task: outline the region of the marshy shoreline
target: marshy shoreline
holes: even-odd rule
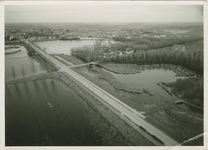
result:
[[[129,64],[111,63],[107,63],[103,62],[105,63],[100,63],[98,66],[103,68],[114,73],[118,74],[122,74],[126,75],[129,74],[133,74],[140,73],[146,69],[148,70],[155,69],[161,69],[161,68],[165,70],[171,70],[176,73],[177,76],[195,76],[196,74],[195,72],[185,68],[181,66],[174,65],[168,64],[159,64],[143,65]]]

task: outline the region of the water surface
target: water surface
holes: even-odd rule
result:
[[[73,146],[102,145],[101,139],[93,129],[87,116],[88,107],[72,90],[67,87],[61,82],[49,79],[44,80],[32,81],[25,83],[20,83],[6,86],[5,94],[6,96],[5,104],[6,136],[6,146],[31,146],[35,145],[42,146],[51,146],[55,145],[60,146]]]
[[[168,99],[171,98],[172,98],[168,93],[159,86],[156,84],[159,82],[167,82],[167,83],[171,82],[175,82],[177,79],[182,78],[182,79],[186,77],[177,77],[175,72],[174,72],[171,70],[164,69],[160,68],[154,68],[152,69],[146,69],[144,70],[140,73],[124,75],[125,74],[118,74],[111,72],[110,73],[120,82],[124,84],[129,85],[136,88],[145,88],[156,94],[162,95],[163,97]]]
[[[38,62],[34,59],[33,58],[28,56],[27,54],[27,50],[22,46],[20,47],[21,51],[13,54],[7,55],[5,55],[5,80],[8,81],[16,79],[21,79],[19,78],[27,77],[43,73],[44,73],[48,72],[41,66],[39,62]],[[25,75],[23,77],[23,71]],[[13,67],[14,69],[11,68]]]
[[[52,54],[63,54],[70,55],[71,53],[71,48],[79,47],[87,45],[94,45],[96,41],[99,41],[97,40],[63,40],[65,41],[60,40],[57,40],[53,41],[49,41],[35,42],[35,44],[41,48],[41,49],[46,50],[47,53]],[[109,44],[108,43],[109,40],[103,40],[103,43]],[[113,42],[112,40],[111,42]]]

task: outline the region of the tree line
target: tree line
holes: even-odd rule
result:
[[[87,45],[79,47],[73,48],[71,48],[71,55],[80,59],[81,60],[85,62],[90,62],[100,60],[104,59],[103,58],[103,53],[109,52],[110,48],[111,47],[108,47],[106,43],[105,43],[101,40],[97,40],[99,41],[96,41],[94,45]]]
[[[72,49],[71,54],[85,62],[98,61],[105,61],[119,63],[125,63],[136,64],[140,65],[141,64],[169,64],[180,65],[184,67],[195,71],[201,74],[203,74],[203,52],[197,51],[189,51],[187,50],[184,52],[180,50],[174,50],[169,47],[159,49],[155,50],[146,51],[144,50],[140,50],[130,54],[126,54],[121,56],[106,57],[106,58],[103,57],[103,53],[105,53],[108,48],[104,47],[98,45],[96,48],[93,46],[86,46]]]
[[[114,50],[118,50],[123,51],[121,50],[126,50],[126,48],[127,48],[131,49],[135,51],[142,50],[148,50],[161,48],[171,46],[175,44],[181,44],[189,42],[198,41],[196,40],[201,40],[204,38],[202,37],[175,37],[161,38],[157,38],[148,36],[148,37],[127,38],[125,37],[118,37],[112,38],[116,41],[117,41],[121,42],[114,45]]]
[[[126,55],[107,58],[106,57],[105,61],[109,61],[117,63],[122,63],[141,64],[169,64],[180,65],[184,67],[195,71],[201,74],[203,74],[203,53],[199,51],[184,51],[186,52],[181,51],[173,50],[170,48],[163,48],[163,49],[148,51],[137,51],[137,52]]]
[[[203,108],[203,79],[199,77],[195,78],[196,77],[193,77],[184,79],[179,79],[175,82],[171,83],[164,83],[168,86],[173,88],[177,93],[181,94],[183,98],[187,98],[189,103],[191,103],[200,107]]]

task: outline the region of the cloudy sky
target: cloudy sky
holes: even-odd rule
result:
[[[14,23],[47,22],[203,22],[203,10],[202,6],[198,5],[181,5],[175,6],[171,5],[167,6],[159,5],[161,6],[155,5],[140,5],[136,4],[120,5],[117,3],[107,3],[109,4],[79,5],[74,5],[76,4],[70,5],[5,5],[5,23]]]

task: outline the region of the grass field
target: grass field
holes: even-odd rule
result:
[[[146,118],[146,120],[168,135],[180,143],[181,143],[199,134],[203,133],[203,120],[200,118],[192,114],[193,115],[187,114],[189,113],[182,109],[181,109],[176,105],[172,105],[160,111],[150,115]],[[201,140],[192,141],[191,143],[187,143],[184,145],[203,145],[203,140],[201,137]]]
[[[200,40],[198,41],[186,43],[184,45],[187,51],[202,51],[203,53],[203,46],[204,48],[203,41],[204,40]]]

